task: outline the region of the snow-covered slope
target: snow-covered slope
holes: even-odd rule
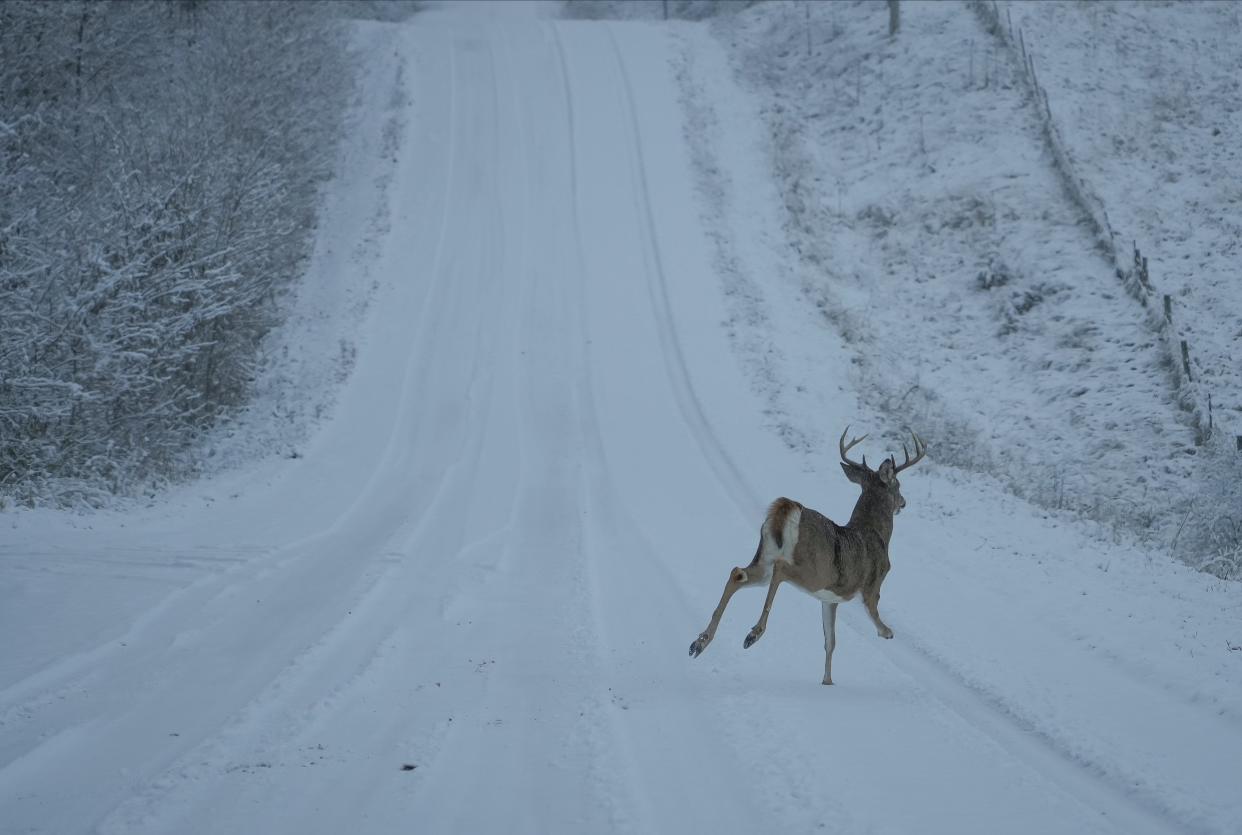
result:
[[[788,588],[779,594],[765,641],[744,653],[740,641],[762,605],[759,594],[738,595],[704,658],[685,658],[731,567],[749,559],[765,502],[785,493],[844,520],[855,496],[823,440],[865,412],[840,337],[803,303],[753,101],[733,84],[724,49],[703,26],[550,21],[521,6],[469,4],[363,30],[374,72],[359,135],[375,136],[400,101],[402,131],[382,213],[373,213],[374,180],[342,176],[328,202],[384,216],[374,244],[339,269],[368,271],[374,294],[360,325],[356,361],[331,416],[294,459],[274,459],[221,476],[148,508],[82,518],[44,513],[6,514],[0,552],[0,823],[11,832],[750,832],[780,829],[891,832],[1231,832],[1242,815],[1231,768],[1242,741],[1237,588],[1034,510],[987,481],[926,462],[906,475],[883,608],[897,639],[880,642],[856,603],[844,608],[832,688],[823,688],[818,604]],[[343,220],[319,260],[354,247]],[[876,419],[872,460],[890,448]],[[391,95],[403,60],[408,95]]]
[[[1192,400],[1200,427],[1212,434],[1193,467],[1198,484],[1176,511],[1191,523],[1176,552],[1181,558],[1226,576],[1242,576],[1242,361],[1242,282],[1238,281],[1239,236],[1242,231],[1241,155],[1233,138],[1241,131],[1242,9],[1232,3],[1004,3],[994,6],[1005,27],[1019,32],[1045,93],[1049,117],[1061,138],[1068,164],[1105,214],[1123,257],[1137,244],[1146,260],[1152,316],[1167,317],[1171,357],[1178,368],[1188,362],[1192,385],[1182,392]]]
[[[1224,433],[1242,432],[1242,286],[1237,279],[1242,233],[1242,153],[1236,140],[1242,126],[1242,9],[1231,3],[1003,3],[997,8],[1020,31],[1048,94],[1053,117],[1066,141],[1075,166],[1106,206],[1113,228],[1127,246],[1135,242],[1149,259],[1150,280],[1158,293],[1172,296],[1174,324],[1191,348],[1192,373],[1214,400],[1214,418]]]
[[[850,345],[854,358],[853,386],[876,411],[918,425],[941,440],[942,460],[997,476],[1014,492],[1054,508],[1071,508],[1131,530],[1159,529],[1166,543],[1180,517],[1165,510],[1179,504],[1193,471],[1193,435],[1175,401],[1166,351],[1138,305],[1128,298],[1111,262],[1101,256],[1081,210],[1068,199],[1042,138],[1038,114],[1012,62],[962,3],[904,3],[900,37],[889,38],[884,4],[842,3],[800,6],[762,4],[721,23],[722,36],[731,41],[735,67],[762,100],[772,165],[779,180],[786,231],[799,256],[795,269],[800,291]]]

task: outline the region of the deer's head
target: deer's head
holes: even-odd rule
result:
[[[874,470],[867,466],[864,455],[860,464],[848,458],[848,451],[865,439],[866,435],[852,440],[847,444],[845,440],[848,430],[848,425],[839,440],[839,447],[842,468],[847,478],[862,487],[864,498],[880,504],[879,508],[895,515],[907,504],[900,492],[900,484],[896,475],[924,458],[926,446],[916,434],[912,432],[915,454],[913,459],[903,443],[904,463],[897,466],[894,455],[886,459]]]

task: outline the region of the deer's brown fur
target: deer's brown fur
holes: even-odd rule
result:
[[[786,580],[821,601],[826,655],[823,684],[831,684],[831,663],[835,642],[836,605],[861,594],[863,603],[882,638],[893,638],[892,630],[881,620],[878,609],[881,586],[890,569],[888,549],[893,530],[893,518],[905,505],[896,474],[922,459],[926,448],[915,434],[915,458],[907,450],[904,464],[898,466],[891,456],[876,470],[848,459],[847,451],[863,439],[857,439],[846,445],[844,432],[839,445],[844,474],[863,489],[846,526],[841,526],[816,511],[788,498],[779,498],[771,504],[765,516],[756,553],[749,566],[733,568],[708,626],[690,646],[690,656],[698,656],[713,639],[721,617],[732,595],[740,588],[767,583],[768,592],[760,619],[743,643],[750,648],[763,634],[778,586]]]

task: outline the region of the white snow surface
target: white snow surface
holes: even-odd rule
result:
[[[442,6],[402,24],[358,25],[369,68],[298,316],[282,338],[336,396],[293,456],[263,456],[141,507],[77,516],[47,511],[5,512],[0,523],[0,829],[7,833],[796,832],[1237,832],[1242,821],[1236,769],[1242,744],[1242,601],[1237,587],[1147,552],[1114,533],[1031,507],[989,480],[929,460],[906,474],[882,609],[897,638],[881,642],[857,602],[843,605],[832,687],[824,687],[818,603],[783,589],[762,642],[744,652],[740,643],[763,603],[755,591],[738,594],[704,657],[686,658],[732,567],[750,559],[766,502],[787,494],[844,522],[857,492],[836,466],[835,434],[854,421],[874,462],[900,437],[860,392],[854,351],[807,298],[757,99],[734,83],[726,48],[705,25],[554,21],[542,5]],[[342,337],[357,349],[341,384],[329,380]]]

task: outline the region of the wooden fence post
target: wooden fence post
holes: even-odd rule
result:
[[[811,57],[812,53],[812,40],[811,27],[810,4],[809,0],[807,0],[804,9],[805,13],[807,57]]]

